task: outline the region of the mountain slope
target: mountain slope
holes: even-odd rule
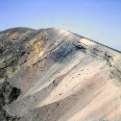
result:
[[[0,101],[2,102],[0,108],[0,114],[2,118],[0,120],[4,120],[29,121],[89,121],[110,120],[108,121],[120,120],[121,116],[121,56],[120,52],[114,50],[110,48],[89,39],[61,29],[57,29],[53,28],[36,30],[27,28],[13,28],[0,33],[0,84],[1,95]]]

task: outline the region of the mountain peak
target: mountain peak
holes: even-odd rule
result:
[[[35,120],[38,121],[42,120],[51,121],[86,121],[93,120],[98,121],[103,118],[110,121],[120,118],[121,113],[120,108],[121,101],[120,97],[121,95],[120,91],[121,85],[121,54],[117,51],[104,45],[97,42],[71,32],[56,28],[39,29],[39,30],[32,29],[20,27],[21,28],[14,28],[3,31],[0,34],[0,87],[1,93],[0,102],[0,120],[5,120],[7,121],[9,116],[11,121],[15,120],[18,121],[31,121]]]

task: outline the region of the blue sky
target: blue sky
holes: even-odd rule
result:
[[[21,26],[22,27],[43,28],[52,27],[63,28],[79,34],[88,37],[97,41],[103,43],[116,49],[121,50],[121,0],[0,0],[0,30],[2,30],[13,27],[17,27]]]

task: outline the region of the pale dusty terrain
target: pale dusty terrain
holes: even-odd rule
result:
[[[77,35],[73,33],[60,29],[53,28],[36,30],[27,28],[13,28],[0,33],[0,92],[1,90],[0,97],[1,104],[0,107],[0,121],[121,121],[121,54],[120,52],[101,44],[91,40],[85,37]]]

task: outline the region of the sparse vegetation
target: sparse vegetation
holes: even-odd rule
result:
[[[0,85],[0,121],[18,121],[19,118],[11,116],[8,114],[7,113],[3,108],[4,105],[9,104],[15,100],[17,99],[21,92],[20,89],[15,88],[17,87],[13,87],[8,83],[10,82],[5,81],[1,84]]]

